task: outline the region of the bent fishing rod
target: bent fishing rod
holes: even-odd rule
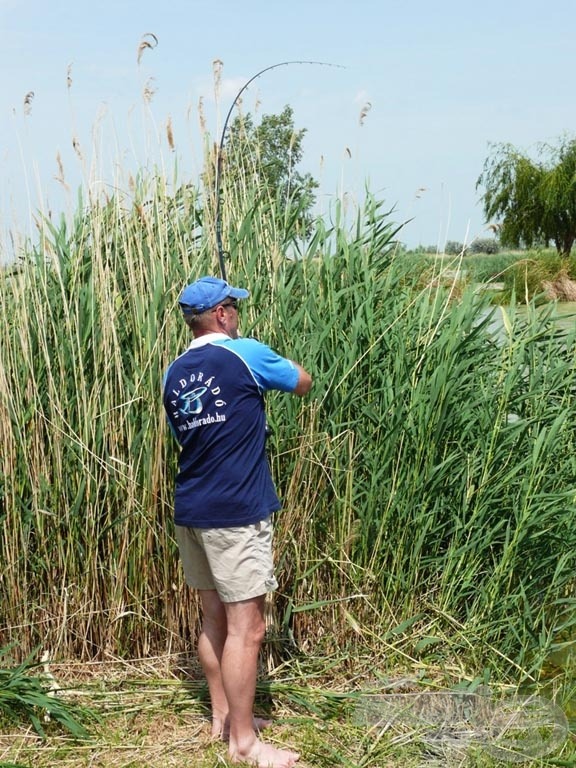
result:
[[[216,205],[215,216],[215,228],[217,249],[219,266],[222,279],[227,280],[225,260],[230,254],[223,249],[222,236],[221,205],[221,192],[222,162],[224,146],[229,121],[233,111],[242,95],[249,85],[266,72],[280,67],[299,64],[304,65],[312,65],[336,67],[341,68],[341,65],[333,64],[325,62],[302,60],[280,62],[272,65],[261,70],[249,79],[237,93],[230,107],[225,119],[217,152],[216,172],[215,181],[215,201]]]

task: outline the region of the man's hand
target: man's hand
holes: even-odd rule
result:
[[[310,390],[312,386],[312,378],[310,374],[303,368],[298,364],[292,361],[298,371],[299,376],[298,381],[293,393],[301,397],[307,394]]]

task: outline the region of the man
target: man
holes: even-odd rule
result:
[[[313,379],[299,364],[283,358],[258,340],[238,337],[238,301],[247,298],[250,292],[213,277],[204,277],[185,287],[178,301],[194,338],[188,349],[169,366],[164,382],[164,403],[170,426],[181,447],[175,493],[176,536],[187,583],[200,591],[203,619],[197,652],[208,683],[212,703],[212,736],[229,739],[229,755],[234,762],[246,761],[262,767],[289,768],[300,758],[296,752],[278,749],[260,739],[257,732],[268,723],[253,718],[259,652],[265,633],[264,608],[265,594],[278,586],[273,572],[271,514],[281,507],[272,480],[265,450],[266,430],[264,391],[275,389],[303,396],[309,392]]]

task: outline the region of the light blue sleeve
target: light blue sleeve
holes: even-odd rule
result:
[[[258,386],[263,390],[276,390],[291,392],[296,388],[299,378],[299,373],[293,362],[281,356],[266,345],[252,338],[241,338],[220,342],[236,354],[241,357],[249,368]]]

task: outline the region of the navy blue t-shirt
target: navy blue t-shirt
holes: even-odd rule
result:
[[[175,524],[183,526],[205,528],[243,526],[262,520],[281,507],[271,477],[265,449],[265,428],[264,391],[274,389],[290,392],[295,389],[299,376],[295,365],[255,339],[244,338],[232,339],[223,334],[213,333],[195,339],[187,350],[170,365],[165,375],[163,400],[170,426],[181,447],[175,493]]]

